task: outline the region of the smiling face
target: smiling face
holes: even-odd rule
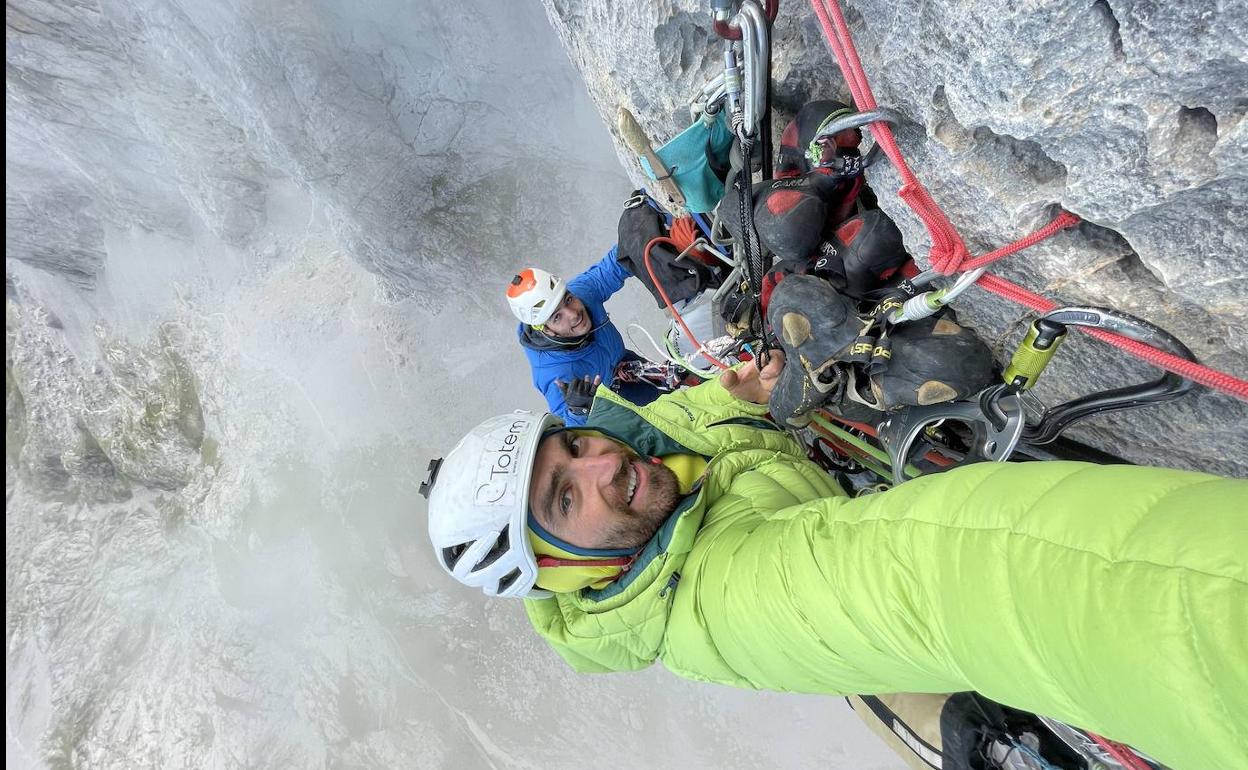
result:
[[[563,338],[570,338],[586,334],[591,330],[592,320],[588,311],[581,300],[568,291],[564,297],[560,306],[545,323],[544,328],[548,335]]]
[[[676,507],[680,497],[677,479],[670,469],[652,459],[638,457],[620,443],[605,437],[579,436],[569,430],[543,438],[535,459],[529,497],[530,508],[542,526],[555,536],[581,548],[600,549],[638,548],[649,540]]]

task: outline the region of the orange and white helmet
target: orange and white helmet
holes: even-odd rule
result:
[[[560,305],[567,291],[566,282],[558,276],[538,268],[526,268],[512,278],[507,288],[507,299],[513,313],[522,323],[534,326],[539,326],[545,323]]]

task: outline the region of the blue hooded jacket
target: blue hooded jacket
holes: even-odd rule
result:
[[[577,378],[601,376],[603,385],[610,387],[616,365],[625,355],[625,345],[617,328],[612,324],[604,306],[606,300],[622,288],[630,274],[617,260],[617,247],[613,246],[598,263],[568,281],[567,290],[583,302],[591,318],[593,329],[588,340],[576,347],[562,346],[523,323],[518,325],[517,335],[529,361],[534,386],[544,395],[551,412],[563,418],[569,427],[585,424],[588,415],[571,414],[556,379],[567,383]]]

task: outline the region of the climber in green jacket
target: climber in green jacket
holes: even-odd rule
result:
[[[518,412],[485,421],[430,470],[429,531],[439,562],[455,578],[492,596],[522,597],[533,627],[572,667],[581,672],[635,671],[660,660],[670,671],[691,679],[759,689],[828,694],[977,691],[1001,703],[1055,718],[1135,746],[1177,770],[1248,767],[1248,482],[1177,470],[1064,462],[977,464],[909,481],[883,493],[852,499],[767,417],[767,399],[783,361],[779,355],[761,374],[751,365],[640,408],[601,388],[587,425],[567,430],[552,416]]]

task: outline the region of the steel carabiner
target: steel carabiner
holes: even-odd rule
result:
[[[1066,335],[1066,328],[1072,326],[1104,329],[1195,362],[1197,358],[1184,344],[1168,332],[1148,322],[1117,310],[1093,307],[1078,306],[1054,309],[1035,321],[1018,349],[1005,373],[1006,384],[1018,392],[1031,389]],[[1029,444],[1045,444],[1051,442],[1072,423],[1093,414],[1132,408],[1172,400],[1194,388],[1194,382],[1167,370],[1159,379],[1132,386],[1111,389],[1083,396],[1044,410],[1037,422],[1025,424],[1022,440]]]

